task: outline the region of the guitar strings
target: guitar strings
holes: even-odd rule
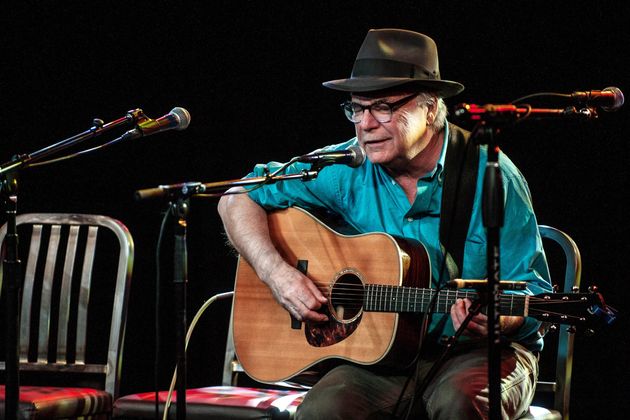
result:
[[[385,306],[386,304],[395,308],[413,307],[420,306],[425,307],[433,296],[435,289],[422,289],[401,286],[374,284],[336,283],[332,292],[334,304],[345,306],[350,309],[363,308],[367,299],[371,305]],[[546,313],[550,315],[563,316],[567,319],[580,319],[580,316],[549,310],[549,304],[566,306],[567,304],[582,305],[582,301],[568,300],[561,300],[551,301],[547,299],[529,295],[503,294],[502,297],[508,297],[510,301],[500,301],[500,309],[504,312],[511,312],[512,308],[524,309],[524,303],[528,299],[528,313],[533,314]],[[437,304],[446,306],[453,304],[456,299],[473,297],[478,294],[473,291],[443,290],[437,298]],[[317,283],[317,287],[329,298],[331,297],[331,287]],[[380,292],[381,296],[369,296],[368,287]],[[544,306],[544,309],[539,309],[535,306]],[[422,291],[419,297],[418,290]]]

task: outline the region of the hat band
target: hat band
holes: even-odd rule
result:
[[[438,79],[437,75],[420,66],[398,61],[382,59],[359,59],[355,61],[351,77],[399,77],[415,79]]]

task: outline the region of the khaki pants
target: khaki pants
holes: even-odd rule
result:
[[[382,419],[403,418],[415,386],[412,380],[407,387],[395,418],[391,415],[407,377],[406,375],[383,375],[364,368],[351,365],[342,365],[329,372],[308,392],[297,412],[297,418],[302,420],[365,419]],[[487,347],[477,347],[454,355],[448,359],[427,388],[420,403],[417,398],[413,413],[409,418],[450,419],[471,419],[488,418],[488,398]],[[502,350],[501,375],[502,414],[504,419],[514,419],[526,412],[533,398],[538,369],[538,362],[536,356],[518,344],[513,343]],[[431,360],[421,360],[419,367],[419,382],[427,374],[433,364]]]

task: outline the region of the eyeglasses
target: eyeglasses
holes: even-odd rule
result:
[[[370,112],[375,119],[381,123],[385,123],[390,122],[394,111],[407,103],[412,99],[418,95],[418,93],[414,93],[399,100],[391,103],[384,101],[378,101],[369,105],[362,105],[358,103],[350,101],[345,101],[341,106],[348,120],[356,124],[361,122],[366,108]]]

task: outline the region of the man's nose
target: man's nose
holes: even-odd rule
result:
[[[360,123],[358,123],[361,129],[366,130],[374,129],[375,128],[379,126],[380,124],[372,114],[369,108],[365,108],[363,112],[362,118]]]

